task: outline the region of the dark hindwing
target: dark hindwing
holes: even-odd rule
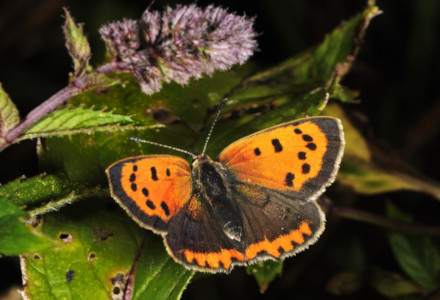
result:
[[[173,219],[168,232],[164,239],[168,251],[175,260],[192,269],[215,272],[230,272],[234,265],[243,265],[264,258],[272,258],[277,260],[293,255],[314,243],[323,231],[325,219],[324,215],[316,203],[293,198],[289,195],[274,190],[238,183],[231,188],[231,194],[239,208],[243,226],[243,234],[240,243],[228,238],[213,217],[208,207],[194,195],[188,203]]]
[[[315,201],[306,201],[297,197],[297,193],[289,191],[279,191],[247,184],[243,183],[237,183],[231,187],[232,189],[232,196],[239,207],[242,215],[244,256],[246,261],[258,260],[263,257],[270,257],[275,259],[279,259],[293,255],[307,248],[316,241],[323,231],[325,223],[325,216]]]
[[[184,207],[173,219],[168,232],[164,239],[166,247],[171,256],[177,261],[192,269],[214,272],[228,272],[233,262],[243,260],[244,258],[241,251],[239,251],[240,245],[227,237],[212,217],[212,213],[206,204],[206,200],[197,198],[202,196],[197,194],[192,196],[191,200]]]

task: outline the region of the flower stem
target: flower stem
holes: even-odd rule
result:
[[[21,122],[14,128],[8,132],[5,139],[8,144],[9,145],[15,142],[25,130],[58,107],[72,97],[88,89],[98,87],[100,83],[88,80],[90,78],[90,74],[76,79],[70,84],[56,93],[48,99],[31,111],[22,122]],[[116,71],[126,71],[127,67],[127,64],[113,61],[94,70],[95,73],[107,74]]]
[[[31,111],[22,122],[6,134],[6,143],[10,144],[17,140],[21,133],[43,117],[54,110],[57,106],[65,102],[70,98],[77,93],[78,88],[73,87],[72,85],[69,85],[64,88],[56,93],[44,102]]]

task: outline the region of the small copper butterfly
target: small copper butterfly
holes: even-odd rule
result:
[[[216,162],[205,154],[196,155],[191,167],[185,159],[169,155],[153,155],[130,157],[117,162],[106,169],[112,196],[140,226],[162,235],[168,253],[179,263],[190,269],[208,272],[230,272],[234,266],[247,264],[266,259],[279,260],[297,253],[307,248],[316,241],[324,229],[325,215],[315,201],[335,179],[341,160],[345,141],[340,120],[329,117],[310,117],[281,124],[255,133],[232,143],[222,151]]]

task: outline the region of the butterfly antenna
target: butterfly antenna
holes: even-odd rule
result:
[[[202,155],[204,155],[206,151],[207,145],[209,141],[213,131],[214,127],[216,124],[219,118],[220,114],[228,99],[227,98],[223,98],[220,103],[217,113],[217,114],[207,136],[205,143],[203,148]]]
[[[132,141],[134,141],[149,144],[169,149],[187,154],[191,156],[194,159],[198,158],[196,154],[186,150],[174,147],[167,145],[162,144],[146,140],[141,139],[136,137],[129,137],[128,139]]]

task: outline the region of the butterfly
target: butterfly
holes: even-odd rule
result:
[[[126,158],[109,166],[106,171],[109,181],[111,195],[140,226],[163,236],[165,247],[173,259],[189,269],[207,272],[230,272],[234,266],[245,265],[267,259],[280,260],[304,250],[317,241],[324,229],[325,217],[316,200],[335,179],[342,158],[345,141],[341,121],[330,117],[310,117],[281,124],[244,137],[226,147],[219,155],[216,162],[205,154],[195,155],[192,166],[183,158],[171,155],[145,155]]]

